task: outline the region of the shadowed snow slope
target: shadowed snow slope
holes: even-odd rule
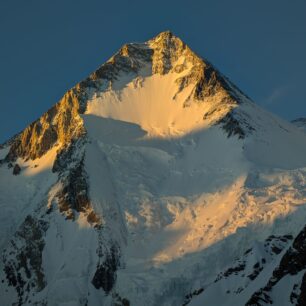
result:
[[[127,44],[87,78],[68,91],[58,103],[23,131],[0,147],[0,249],[3,254],[0,265],[0,297],[5,305],[80,305],[84,306],[113,305],[133,306],[152,305],[265,305],[271,301],[281,305],[300,305],[305,294],[306,264],[299,259],[304,257],[303,229],[306,215],[306,133],[260,108],[208,62],[197,55],[184,43],[170,32],[163,32],[148,42]]]

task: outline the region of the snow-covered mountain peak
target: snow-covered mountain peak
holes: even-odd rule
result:
[[[95,83],[90,88],[91,98],[88,100],[86,114],[90,114],[137,124],[151,136],[173,136],[182,135],[223,121],[229,127],[233,121],[237,125],[231,133],[238,134],[242,138],[252,130],[251,126],[243,128],[231,117],[230,112],[240,104],[247,101],[251,103],[249,99],[223,76],[209,63],[194,53],[183,41],[167,31],[161,33],[154,38],[144,43],[133,43],[124,45],[108,62],[103,65],[87,79],[87,84]]]
[[[72,305],[81,306],[116,305],[120,306],[191,305],[243,305],[247,302],[268,300],[280,301],[273,289],[296,302],[299,290],[305,294],[302,278],[306,265],[305,233],[300,231],[305,223],[306,213],[306,134],[291,124],[261,109],[207,61],[195,54],[186,44],[169,32],[164,32],[147,42],[126,44],[113,56],[88,77],[66,92],[61,100],[19,134],[0,147],[0,250],[3,254],[0,264],[0,298],[4,305]],[[290,277],[289,286],[279,286]]]
[[[85,113],[120,120],[140,125],[149,135],[170,136],[182,135],[206,126],[222,122],[228,127],[233,123],[236,127],[228,133],[239,134],[242,138],[252,129],[240,127],[238,121],[231,116],[230,112],[239,104],[248,99],[213,67],[198,56],[184,43],[170,32],[164,32],[147,42],[126,44],[112,57],[87,78],[68,91],[58,103],[16,137],[11,146],[7,159],[12,161],[19,157],[34,159],[40,157],[56,144],[65,148],[72,140],[87,132],[83,125],[83,120],[79,115]]]

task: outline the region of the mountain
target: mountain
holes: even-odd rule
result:
[[[306,131],[306,118],[299,118],[291,121],[292,123],[293,124],[302,130]]]
[[[170,32],[163,32],[147,42],[126,44],[112,57],[88,77],[66,92],[62,99],[38,119],[0,147],[0,251],[2,255],[0,265],[0,296],[2,305],[94,306],[99,305],[133,306],[154,305],[270,305],[305,305],[306,287],[306,221],[306,134],[295,126],[265,111],[258,106],[210,63],[196,54],[183,42]]]

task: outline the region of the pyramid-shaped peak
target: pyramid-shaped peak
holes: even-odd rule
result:
[[[174,105],[174,101],[180,101],[178,114],[183,114],[183,109],[195,105],[199,105],[203,102],[218,100],[223,105],[222,110],[223,115],[231,110],[238,103],[243,100],[245,96],[227,80],[210,64],[196,54],[179,38],[169,31],[163,31],[152,39],[142,43],[129,43],[122,46],[118,52],[89,76],[67,92],[57,104],[23,131],[14,141],[6,158],[7,161],[13,161],[20,157],[27,159],[35,159],[41,157],[56,143],[60,143],[64,146],[85,134],[85,129],[82,123],[82,119],[79,115],[88,110],[88,106],[93,96],[101,96],[105,92],[113,91],[116,95],[118,90],[123,90],[130,87],[134,89],[131,93],[137,93],[142,90],[146,97],[145,101],[153,101],[157,99],[164,102],[165,96],[157,96],[157,92],[164,92],[160,89],[166,84],[165,92],[172,93],[167,98],[171,107],[177,107],[178,103]],[[137,112],[143,116],[134,121],[123,114],[121,119],[141,125],[145,120],[147,124],[155,125],[160,129],[160,123],[152,122],[151,118],[158,118],[162,109],[167,113],[171,114],[173,108],[165,109],[163,102],[159,109],[154,105],[156,117],[152,116],[151,111]],[[163,122],[163,131],[168,130],[170,115]],[[142,99],[138,107],[142,109],[144,104]],[[145,92],[146,86],[151,86],[149,91]],[[184,131],[185,126],[179,128]],[[65,119],[69,115],[70,120]],[[152,129],[148,126],[150,133]],[[202,119],[203,114],[199,113]],[[149,118],[145,117],[149,113]]]
[[[164,51],[172,53],[182,49],[186,47],[186,46],[182,40],[174,35],[171,31],[167,30],[160,33],[148,41],[139,43],[140,42],[125,43],[120,49],[118,53],[123,56],[127,57],[140,58],[144,58],[147,60],[153,55],[153,50],[157,50]],[[111,60],[114,58],[112,56]]]
[[[199,65],[203,66],[203,60],[199,57],[179,38],[169,31],[164,31],[148,41],[140,43],[138,42],[128,43],[122,46],[118,52],[114,56],[110,58],[106,64],[101,66],[94,74],[94,79],[101,78],[108,79],[113,76],[113,70],[116,74],[121,71],[127,72],[131,71],[136,73],[148,63],[152,65],[152,74],[156,73],[163,74],[167,73],[176,67],[179,58],[184,58],[192,65]]]
[[[148,42],[151,43],[151,45],[160,44],[164,46],[172,46],[173,44],[180,45],[184,45],[183,41],[178,37],[174,35],[171,31],[164,31],[155,36],[155,37]]]

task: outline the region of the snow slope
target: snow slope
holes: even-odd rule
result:
[[[305,224],[306,210],[306,134],[291,124],[261,109],[210,64],[195,54],[178,38],[169,32],[164,32],[148,42],[124,45],[112,58],[86,79],[67,92],[61,101],[19,135],[0,148],[0,205],[1,209],[0,230],[1,270],[0,297],[5,305],[90,305],[149,305],[246,305],[249,301],[256,300],[255,305],[266,305],[261,296],[265,294],[277,305],[296,305],[303,292],[304,265],[300,262],[297,274],[284,274],[275,284],[271,281],[273,273],[297,250],[303,255],[303,240],[300,233]],[[19,174],[13,174],[18,164],[21,170]],[[270,283],[269,294],[266,285]]]

